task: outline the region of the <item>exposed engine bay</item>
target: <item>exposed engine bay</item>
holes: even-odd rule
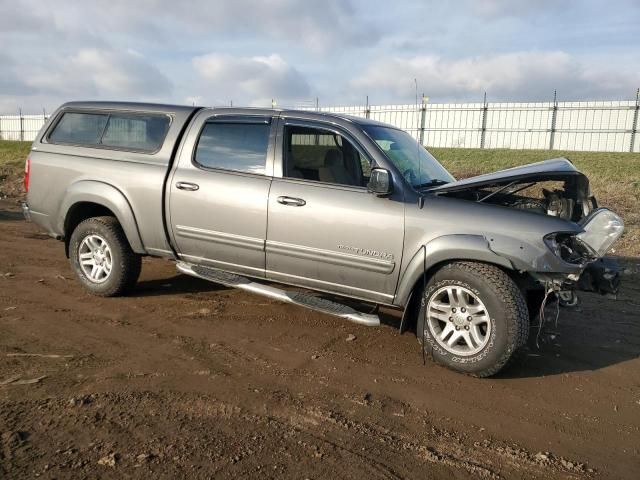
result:
[[[476,202],[502,206],[560,218],[580,225],[583,229],[582,233],[551,232],[543,238],[547,246],[557,257],[570,264],[583,269],[582,274],[573,278],[538,275],[538,282],[558,293],[576,289],[615,295],[619,284],[618,268],[614,261],[602,258],[623,232],[624,224],[621,218],[607,209],[599,208],[590,191],[588,178],[583,174],[567,159],[559,158],[456,181],[430,189],[430,193]]]
[[[538,182],[521,183],[517,182],[512,182],[507,185],[492,189],[488,188],[480,188],[449,193],[448,196],[465,199],[477,202],[499,205],[526,210],[542,214],[559,217],[567,220],[578,221],[588,215],[592,209],[596,207],[595,199],[591,199],[585,203],[585,199],[566,187],[562,189],[558,188],[548,189],[543,187],[538,189],[539,195],[535,196],[530,193],[539,186]]]
[[[588,178],[580,172],[566,159],[556,159],[485,175],[469,178],[441,186],[431,190],[433,193],[478,202],[517,208],[557,217],[576,222],[586,218],[597,206],[595,198],[590,194]]]

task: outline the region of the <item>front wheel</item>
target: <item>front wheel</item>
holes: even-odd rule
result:
[[[480,377],[487,377],[498,373],[509,361],[517,350],[526,344],[529,330],[529,318],[526,301],[516,283],[503,271],[494,265],[472,262],[455,262],[446,265],[435,273],[426,286],[417,321],[417,336],[426,354],[436,362],[457,371]]]
[[[84,287],[94,295],[109,297],[121,295],[134,286],[140,273],[141,267],[141,257],[132,250],[120,225],[115,217],[104,216],[90,218],[80,223],[73,232],[70,239],[69,250],[71,265]]]

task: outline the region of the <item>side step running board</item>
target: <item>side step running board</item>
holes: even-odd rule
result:
[[[380,326],[380,321],[378,315],[362,313],[346,305],[314,296],[307,293],[288,291],[262,284],[241,276],[216,269],[188,263],[179,260],[176,265],[179,272],[231,287],[237,288],[285,302],[301,306],[324,313],[336,316],[367,326]]]

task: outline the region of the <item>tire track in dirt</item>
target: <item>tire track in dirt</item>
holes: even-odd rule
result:
[[[80,476],[108,478],[242,477],[289,478],[470,478],[581,478],[599,475],[603,478],[634,478],[640,466],[640,368],[639,307],[633,303],[640,291],[640,276],[629,276],[619,303],[586,294],[580,311],[563,311],[556,333],[523,363],[490,380],[471,379],[430,364],[423,367],[414,335],[397,335],[397,313],[385,312],[385,326],[372,330],[337,319],[175,274],[174,265],[164,260],[144,260],[141,282],[131,297],[101,300],[85,295],[69,271],[61,243],[39,236],[32,226],[12,218],[0,219],[0,382],[19,373],[25,378],[48,377],[36,384],[0,386],[0,476],[11,478],[76,478]],[[6,357],[11,353],[71,354],[74,358]]]

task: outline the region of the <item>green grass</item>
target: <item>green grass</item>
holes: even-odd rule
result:
[[[31,142],[8,141],[0,140],[0,166],[19,166],[24,167],[24,163],[31,146]]]
[[[589,177],[591,188],[600,206],[608,207],[622,216],[626,226],[626,232],[617,246],[617,253],[625,255],[640,256],[640,153],[571,152],[570,151],[512,150],[501,149],[496,150],[428,148],[428,149],[457,179],[553,158],[564,157],[572,161],[578,169]]]
[[[25,160],[30,150],[31,142],[4,141],[0,140],[0,199],[7,197],[14,199],[20,199],[23,194],[22,182]]]

